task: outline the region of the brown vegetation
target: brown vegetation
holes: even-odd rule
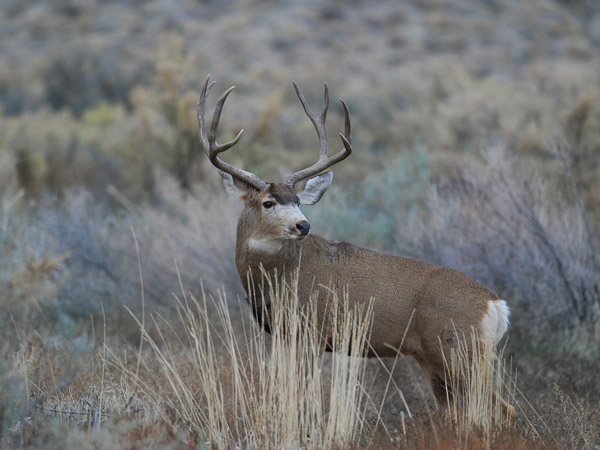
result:
[[[7,0],[0,11],[0,444],[9,448],[202,447],[209,441],[220,447],[449,448],[597,448],[600,443],[600,278],[600,204],[600,114],[598,90],[600,83],[600,6],[591,1],[457,1],[323,3],[312,1],[276,5],[269,2],[168,2],[32,1]],[[224,194],[216,176],[198,155],[195,105],[203,79],[210,71],[222,87],[237,84],[236,96],[229,100],[218,138],[225,143],[246,128],[233,162],[269,181],[311,163],[315,148],[314,135],[294,96],[291,79],[301,84],[309,104],[319,104],[323,81],[347,101],[353,117],[352,156],[336,167],[334,184],[314,210],[305,210],[317,234],[447,265],[467,273],[506,299],[513,312],[504,354],[490,379],[504,381],[519,414],[515,424],[496,423],[482,406],[483,422],[438,412],[416,365],[408,359],[369,361],[328,356],[322,361],[311,361],[310,347],[300,359],[255,328],[244,301],[234,262],[235,223],[239,206]],[[343,111],[332,108],[330,129],[343,129]]]

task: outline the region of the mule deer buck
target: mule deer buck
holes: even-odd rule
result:
[[[329,102],[327,84],[324,93],[324,106],[318,116],[313,113],[295,82],[294,87],[304,110],[316,130],[320,143],[320,156],[317,162],[309,167],[286,176],[283,182],[265,182],[254,174],[233,166],[218,156],[238,143],[244,129],[230,142],[217,144],[216,135],[223,106],[233,87],[224,92],[217,102],[210,129],[206,128],[205,105],[212,85],[209,75],[205,80],[198,104],[199,135],[202,146],[210,161],[219,171],[228,192],[238,195],[245,203],[237,224],[236,265],[255,317],[269,331],[269,299],[261,303],[260,299],[265,297],[260,283],[253,281],[249,274],[297,272],[299,302],[308,302],[315,290],[335,289],[348,293],[347,300],[351,306],[373,302],[373,320],[368,342],[368,357],[396,357],[398,352],[415,357],[429,382],[437,403],[443,405],[449,398],[447,363],[460,338],[471,336],[474,330],[481,347],[488,350],[494,347],[508,328],[509,309],[506,303],[486,288],[464,274],[455,270],[411,259],[379,253],[343,242],[331,241],[312,234],[310,224],[299,208],[300,204],[309,205],[317,203],[332,182],[332,172],[322,172],[348,157],[352,151],[350,135],[351,128],[349,111],[345,102],[340,99],[345,114],[345,134],[340,134],[343,148],[333,156],[328,156],[328,137],[325,123]],[[514,416],[514,408],[497,396],[508,416]],[[330,331],[325,330],[323,348],[331,338]],[[321,302],[328,298],[327,292],[321,292],[316,301]],[[323,305],[317,305],[317,311],[327,310]]]

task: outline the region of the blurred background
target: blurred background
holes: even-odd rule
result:
[[[209,72],[218,82],[215,91],[236,85],[221,126],[223,139],[242,128],[247,129],[242,148],[232,152],[252,170],[270,178],[313,159],[314,142],[311,125],[303,115],[290,83],[296,80],[315,109],[321,107],[323,82],[329,82],[333,98],[344,97],[350,106],[354,125],[353,140],[358,151],[340,170],[340,182],[356,181],[385,167],[390,160],[420,147],[430,155],[433,178],[449,172],[490,144],[498,141],[515,151],[523,162],[543,162],[548,144],[564,138],[593,148],[598,139],[598,52],[600,29],[597,4],[591,1],[467,1],[377,2],[257,2],[135,1],[103,2],[80,0],[29,2],[2,0],[0,80],[3,166],[15,168],[28,197],[61,196],[72,186],[84,187],[101,200],[110,183],[133,200],[152,198],[155,188],[154,167],[162,168],[186,188],[198,179],[203,159],[191,155],[198,152],[194,107],[203,80]],[[587,185],[599,187],[592,166],[582,177]],[[339,130],[339,105],[331,113],[331,131]]]
[[[521,364],[523,388],[541,401],[554,385],[583,402],[582,411],[594,411],[600,398],[597,370],[600,366],[600,102],[600,3],[590,0],[329,1],[55,0],[0,0],[0,332],[5,360],[34,333],[86,354],[96,345],[90,331],[106,316],[109,335],[134,343],[140,338],[124,305],[139,313],[142,282],[148,309],[173,314],[173,292],[224,289],[235,306],[243,296],[234,263],[235,226],[240,205],[223,194],[218,174],[203,155],[197,136],[196,104],[203,80],[210,73],[216,81],[207,111],[226,87],[236,86],[225,107],[219,131],[220,142],[245,129],[241,142],[223,158],[270,181],[312,163],[318,157],[318,141],[290,83],[295,79],[314,111],[322,107],[324,82],[328,83],[332,100],[328,121],[331,148],[337,150],[344,119],[337,97],[349,103],[354,154],[335,168],[334,184],[319,204],[306,210],[316,234],[447,265],[466,272],[508,300],[513,312],[508,351]],[[540,381],[535,378],[549,367],[555,370]],[[236,314],[246,315],[242,300]]]

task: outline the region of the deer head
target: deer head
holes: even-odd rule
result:
[[[340,99],[345,115],[345,134],[339,133],[344,147],[334,156],[328,157],[327,129],[325,124],[329,103],[328,87],[325,83],[323,107],[318,117],[312,112],[296,83],[292,83],[305,112],[315,127],[320,143],[320,155],[318,161],[309,167],[286,176],[283,182],[267,183],[254,174],[238,168],[222,160],[218,155],[234,146],[240,140],[243,129],[230,141],[220,145],[216,141],[216,134],[224,103],[234,87],[229,88],[218,98],[209,133],[206,132],[205,107],[208,95],[215,82],[210,82],[210,74],[205,80],[198,104],[199,135],[202,146],[210,161],[220,171],[226,190],[230,193],[236,195],[246,203],[239,223],[246,226],[242,231],[238,227],[238,241],[241,233],[251,249],[269,253],[277,251],[285,240],[293,239],[298,240],[304,239],[310,232],[310,224],[300,209],[299,204],[310,205],[317,203],[331,183],[333,178],[332,172],[322,172],[350,155],[352,151],[350,140],[351,125],[348,107],[344,101]]]

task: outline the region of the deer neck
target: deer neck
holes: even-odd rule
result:
[[[240,278],[246,288],[246,281],[249,270],[253,277],[260,276],[262,269],[271,272],[276,268],[281,275],[283,270],[288,271],[294,270],[297,267],[303,242],[288,239],[274,240],[267,240],[253,235],[252,217],[247,214],[242,213],[238,222],[236,244],[236,264]]]
[[[251,238],[243,240],[238,239],[236,246],[236,262],[240,276],[244,277],[249,268],[255,274],[260,272],[260,267],[269,270],[276,268],[289,270],[293,270],[297,267],[303,243],[298,241],[282,240],[279,242],[271,242],[267,243]]]

